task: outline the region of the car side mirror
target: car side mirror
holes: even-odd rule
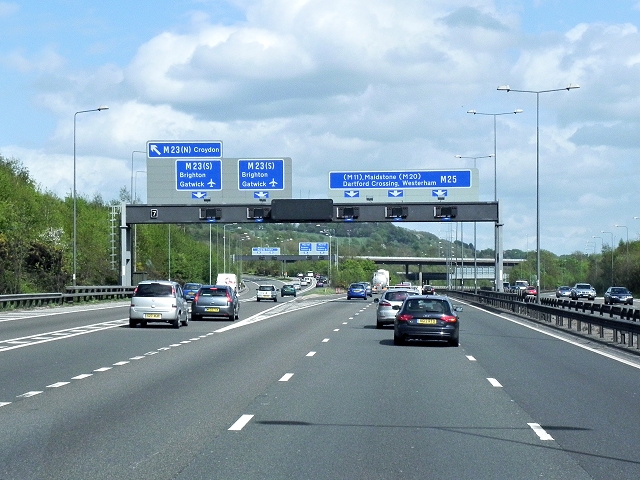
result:
[[[376,297],[374,300],[374,303],[379,303],[379,298]]]

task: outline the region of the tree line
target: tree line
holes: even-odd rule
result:
[[[465,257],[474,256],[474,245],[443,240],[430,233],[415,231],[389,223],[338,223],[324,225],[302,224],[247,224],[231,227],[217,224],[199,225],[138,225],[133,228],[133,270],[136,278],[170,278],[179,282],[214,283],[218,272],[252,273],[276,276],[311,271],[331,276],[333,286],[346,286],[353,281],[369,281],[377,267],[373,262],[354,258],[362,255],[435,257],[463,250]],[[0,156],[0,294],[60,292],[73,281],[73,195],[70,191],[63,199],[37,185],[20,161]],[[131,201],[130,192],[123,186],[118,199],[106,201],[100,195],[90,198],[79,194],[76,199],[76,285],[117,285],[120,281],[120,243],[119,210],[122,203]],[[544,290],[583,281],[592,283],[600,294],[611,284],[625,285],[632,291],[640,292],[640,241],[621,242],[616,246],[604,245],[600,253],[588,255],[582,252],[559,256],[547,251],[541,251],[541,285]],[[249,255],[253,246],[279,247],[282,254],[297,254],[299,241],[331,242],[332,253],[340,256],[339,264],[330,266],[328,261],[300,261],[286,264],[266,260],[240,263],[240,255]],[[536,270],[535,253],[509,249],[503,253],[506,258],[525,258],[525,262],[509,272],[509,280],[524,279],[534,283]],[[490,249],[475,252],[479,258],[491,258],[495,253]],[[391,282],[402,281],[401,276],[395,275]]]

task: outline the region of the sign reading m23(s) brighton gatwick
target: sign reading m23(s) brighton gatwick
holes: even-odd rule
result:
[[[430,171],[424,170],[422,171],[397,171],[385,172],[381,171],[367,172],[330,172],[330,189],[390,189],[439,188],[472,188],[472,170]]]
[[[147,154],[148,158],[179,158],[183,159],[191,158],[195,159],[208,158],[222,158],[222,141],[147,141]]]

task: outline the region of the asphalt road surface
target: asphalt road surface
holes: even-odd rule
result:
[[[394,347],[392,329],[375,329],[375,304],[370,300],[347,300],[342,296],[304,296],[279,298],[276,304],[255,301],[253,284],[242,302],[239,321],[198,321],[177,329],[155,323],[145,328],[128,328],[127,303],[119,303],[0,313],[0,479],[568,479],[640,479],[640,358],[504,315],[487,312],[462,303],[460,348],[432,341]]]

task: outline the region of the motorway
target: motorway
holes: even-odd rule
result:
[[[460,348],[429,342],[394,347],[392,329],[375,329],[375,305],[373,301],[347,300],[341,295],[313,295],[279,298],[277,303],[255,302],[255,284],[251,285],[242,302],[239,321],[197,321],[179,329],[159,324],[129,329],[127,302],[0,313],[0,479],[573,479],[640,479],[640,358],[511,317],[488,312],[462,303]]]

